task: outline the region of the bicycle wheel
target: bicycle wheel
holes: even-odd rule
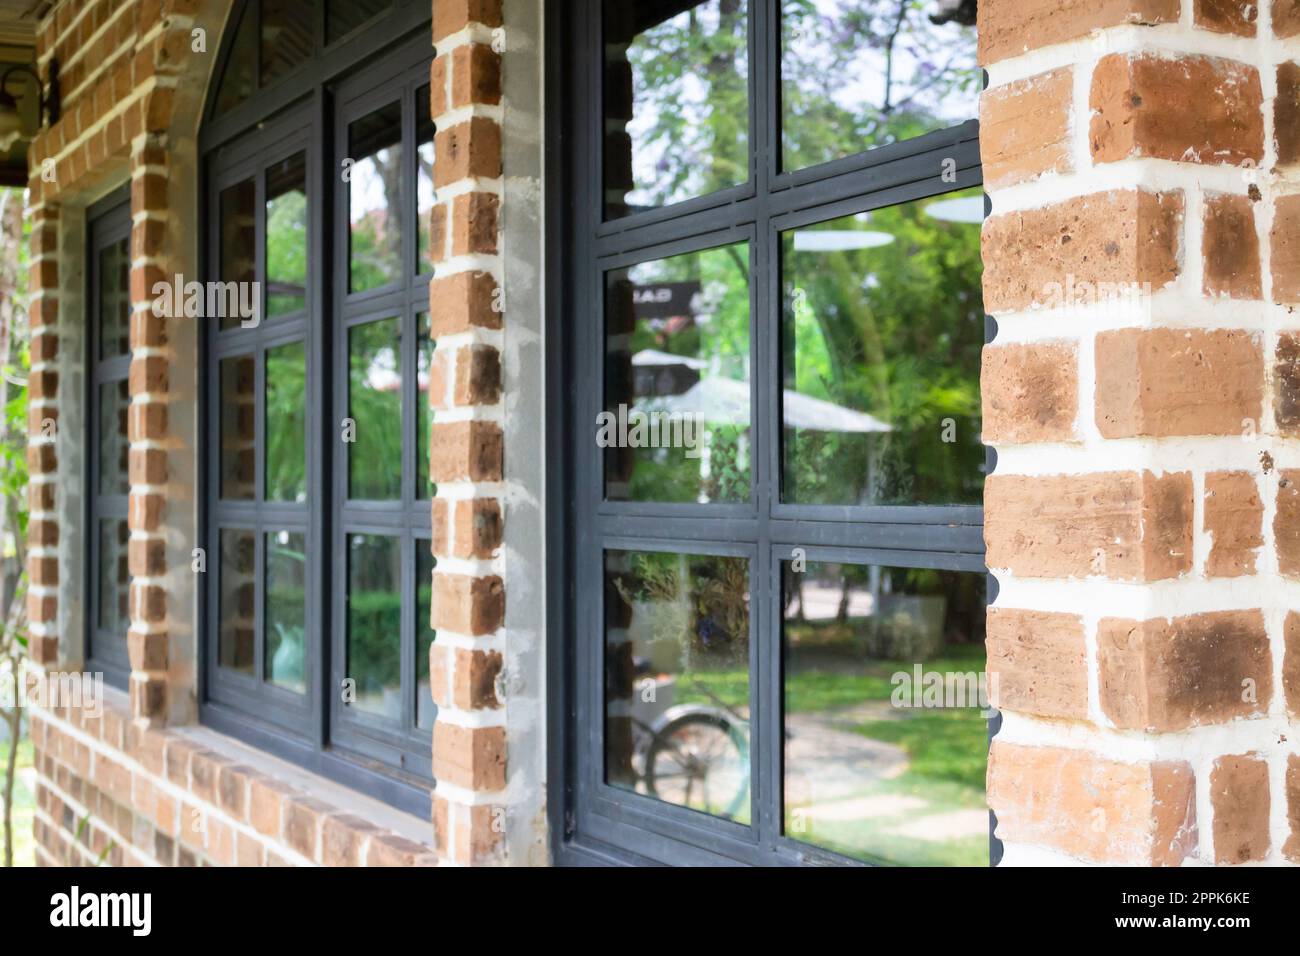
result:
[[[672,720],[655,735],[646,753],[644,780],[649,794],[667,802],[730,818],[734,817],[745,807],[749,786],[749,766],[746,734],[725,716],[707,713],[689,713]]]

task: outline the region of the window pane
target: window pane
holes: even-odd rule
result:
[[[308,60],[312,57],[315,14],[315,4],[309,0],[262,0],[262,17],[261,38],[262,46],[261,82],[264,87]]]
[[[220,666],[253,676],[254,671],[255,571],[255,537],[252,531],[222,529],[220,533],[220,590],[218,655]]]
[[[223,282],[250,283],[256,280],[256,190],[254,181],[249,178],[221,191],[220,198],[220,277]],[[240,318],[236,315],[225,315],[220,318],[220,329],[225,330],[240,327]],[[250,294],[237,297],[244,301],[252,301]]]
[[[432,600],[432,575],[435,563],[428,540],[416,539],[416,593],[417,597],[416,622],[417,641],[416,645],[418,678],[415,726],[422,730],[432,730],[437,711],[430,691],[430,650],[436,636],[431,624]]]
[[[272,317],[304,309],[306,304],[307,260],[308,245],[307,232],[306,163],[304,153],[299,153],[269,168],[266,175],[266,230],[265,253],[266,315]]]
[[[610,785],[747,824],[750,816],[749,693],[749,570],[745,558],[611,551],[605,555],[606,632],[605,779]]]
[[[670,204],[746,182],[749,177],[748,3],[743,0],[706,0],[698,3],[648,4],[605,0],[604,107],[606,216],[610,218]]]
[[[348,444],[349,497],[353,499],[392,500],[401,498],[402,458],[402,384],[400,366],[401,322],[395,317],[355,326],[349,332],[349,415],[355,427],[354,441]]]
[[[401,542],[398,538],[364,534],[347,536],[348,585],[346,621],[347,633],[346,662],[347,676],[355,682],[355,708],[397,722],[402,717],[400,665],[401,625]]]
[[[976,573],[809,562],[801,573],[784,562],[784,827],[786,836],[864,860],[912,865],[989,865],[989,840],[985,785],[988,706],[985,676],[985,577]]]
[[[431,254],[431,217],[435,195],[433,175],[434,153],[434,127],[430,114],[430,86],[426,83],[416,91],[417,191],[417,215],[418,231],[417,272],[422,273],[432,269]]]
[[[128,413],[130,399],[127,379],[104,384],[99,387],[99,493],[105,495],[127,495],[129,491],[129,470]]]
[[[265,448],[266,500],[302,502],[307,501],[306,460],[306,359],[304,342],[297,342],[269,349],[266,353]]]
[[[99,253],[99,358],[104,359],[127,354],[129,348],[130,288],[129,276],[130,268],[129,239],[123,239],[102,249]]]
[[[417,317],[418,351],[417,356],[418,376],[416,456],[417,460],[417,475],[416,498],[431,498],[435,490],[430,480],[429,462],[431,430],[430,386],[432,381],[431,374],[434,350],[429,312],[422,312]]]
[[[983,195],[976,189],[842,218],[782,234],[783,314],[783,500],[803,504],[980,504],[986,457],[980,436],[980,358],[985,336],[981,283],[980,223],[983,217]]]
[[[606,273],[606,410],[597,423],[597,442],[605,451],[607,497],[612,500],[679,502],[732,502],[748,500],[750,492],[750,313],[748,245],[740,244],[658,260]]]
[[[378,287],[400,279],[402,275],[401,245],[402,225],[401,148],[401,103],[393,103],[349,125],[349,157],[354,161],[349,171],[350,249],[350,291],[359,292]]]
[[[255,497],[255,359],[251,356],[238,356],[221,360],[219,369],[221,401],[220,495],[226,499],[251,500]]]
[[[795,170],[975,119],[983,77],[976,61],[976,29],[953,22],[938,26],[929,19],[936,5],[908,0],[883,5],[877,0],[783,0],[782,11],[781,93],[783,170]]]
[[[267,681],[298,693],[305,692],[304,670],[306,599],[306,536],[301,533],[278,531],[266,535],[266,579],[264,631],[265,637],[265,677]]]
[[[231,47],[217,96],[215,111],[217,115],[224,113],[248,99],[254,91],[257,50],[255,5],[248,4]]]
[[[391,0],[329,0],[327,7],[327,42],[332,43],[390,6]]]
[[[130,580],[128,546],[130,533],[127,521],[118,519],[100,519],[99,524],[98,587],[98,629],[125,642],[129,621],[129,594]]]

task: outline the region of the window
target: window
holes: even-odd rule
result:
[[[377,61],[363,70],[351,59],[314,62],[309,33],[268,29],[273,17],[310,24],[310,10],[296,18],[293,4],[261,0],[262,77],[270,64],[305,62],[291,83],[310,83],[297,101],[240,131],[214,121],[216,141],[207,145],[207,266],[209,278],[240,291],[221,300],[256,307],[207,319],[207,596],[203,720],[419,814],[428,813],[433,715],[428,670],[432,571],[427,394],[432,356],[428,311],[428,213],[433,200],[427,21],[411,29],[411,41],[388,47],[376,40],[355,56]],[[354,34],[387,4],[327,5]],[[225,79],[216,88],[212,110],[219,116]],[[239,68],[237,31],[227,69]]]
[[[87,594],[87,660],[112,683],[125,688],[130,670],[127,649],[130,579],[128,552],[129,442],[128,431],[130,348],[130,244],[131,222],[129,196],[118,192],[93,207],[88,215],[87,368],[88,473],[86,534],[88,539]]]
[[[564,269],[563,330],[572,346],[559,361],[556,397],[569,407],[573,476],[559,502],[573,522],[554,581],[571,597],[556,625],[576,636],[565,662],[572,745],[560,791],[567,837],[666,862],[789,862],[988,865],[991,839],[983,786],[988,730],[983,685],[986,588],[980,509],[987,459],[980,437],[979,361],[988,330],[981,299],[980,225],[985,213],[975,116],[980,81],[971,29],[931,23],[921,4],[849,0],[671,0],[647,3],[584,0],[567,22],[584,24],[571,42],[564,93],[575,105],[579,131],[561,130],[569,146]],[[603,581],[603,587],[569,589],[568,581]]]

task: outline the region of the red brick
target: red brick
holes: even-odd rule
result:
[[[1114,54],[1102,58],[1094,72],[1090,102],[1092,114],[1090,138],[1094,161],[1108,163],[1132,157],[1150,157],[1180,162],[1241,165],[1261,163],[1264,153],[1263,96],[1259,73],[1254,67],[1214,57]]]
[[[1214,32],[1249,37],[1256,36],[1259,13],[1259,0],[1194,0],[1194,21],[1197,26]]]
[[[430,479],[436,482],[453,481],[499,481],[502,477],[502,463],[503,445],[500,427],[493,422],[465,421],[466,422],[435,423],[432,428]]]
[[[463,575],[439,573],[433,577],[433,620],[435,629],[442,628],[461,634],[472,635],[490,634],[501,626],[504,619],[504,587],[499,576],[476,578]]]
[[[1233,577],[1255,574],[1257,554],[1264,543],[1262,534],[1263,506],[1254,475],[1248,472],[1211,472],[1205,476],[1204,527],[1211,538],[1212,548],[1207,560],[1206,575],[1210,577]]]
[[[1059,303],[1067,290],[1089,288],[1100,298],[1104,289],[1142,291],[1149,282],[1153,292],[1178,278],[1184,207],[1182,194],[1127,190],[1090,194],[1042,208],[994,216],[986,221],[983,236],[984,288],[986,307],[993,314]]]
[[[502,174],[501,131],[496,121],[482,117],[473,117],[467,121],[437,132],[435,136],[435,187],[442,188],[460,180],[479,177],[496,178]]]
[[[1144,24],[1177,23],[1180,16],[1180,0],[982,0],[978,7],[979,63],[986,65],[1033,50],[1085,37],[1097,29],[1128,24]]]
[[[482,791],[495,791],[503,789],[505,784],[506,743],[504,727],[463,727],[440,720],[435,724],[433,754],[434,778],[452,785]]]
[[[1183,762],[1121,763],[1081,750],[1023,746],[994,740],[990,753],[988,776],[988,800],[998,819],[997,834],[1002,840],[1043,846],[1088,862],[1145,866],[1176,866],[1194,852],[1197,844],[1194,783],[1191,767]]]
[[[469,23],[477,23],[492,27],[500,26],[502,22],[502,7],[501,0],[439,0],[433,7],[433,40],[435,44],[464,29]]]
[[[993,475],[985,483],[985,532],[988,566],[1026,577],[1080,577],[1101,576],[1116,580],[1153,581],[1177,577],[1191,570],[1193,501],[1191,474],[1171,474],[1159,477],[1150,473],[1123,472],[1036,477]]]
[[[991,703],[993,707],[1051,717],[1086,719],[1088,715],[1088,676],[1083,621],[1076,615],[1013,609],[989,608],[987,618],[987,666]]]
[[[1287,305],[1300,305],[1300,193],[1279,198],[1276,204],[1275,217],[1271,233],[1272,239],[1272,255],[1271,266],[1273,281],[1273,295],[1275,303]]]
[[[431,280],[429,292],[430,306],[431,334],[435,337],[460,333],[475,328],[500,328],[502,324],[502,311],[497,307],[501,300],[499,286],[490,274],[481,272],[464,272]]]
[[[1289,611],[1285,620],[1284,631],[1284,644],[1283,689],[1288,714],[1294,719],[1300,719],[1300,612]]]
[[[1264,860],[1270,845],[1269,828],[1270,797],[1268,764],[1256,754],[1224,756],[1216,760],[1211,775],[1211,795],[1213,810],[1213,833],[1216,864],[1227,865]]]
[[[1043,343],[1031,345],[985,346],[981,382],[983,413],[982,437],[985,443],[993,445],[1073,440],[1078,410],[1078,378],[1076,346],[1071,343]]]
[[[1050,172],[1070,172],[1073,168],[1070,150],[1070,123],[1073,76],[1072,70],[1068,67],[1016,81],[988,91],[980,99],[980,142],[986,187],[995,189],[1032,179]]]
[[[1224,194],[1208,194],[1206,198],[1202,255],[1205,261],[1204,291],[1207,296],[1226,296],[1239,299],[1260,299],[1262,295],[1262,272],[1259,238],[1256,231],[1253,204],[1247,196]]]
[[[1154,732],[1174,731],[1265,714],[1273,694],[1272,657],[1261,611],[1230,611],[1207,613],[1167,620],[1138,621],[1104,618],[1098,625],[1098,656],[1101,702],[1104,713],[1121,729]]]
[[[454,109],[477,104],[495,105],[501,102],[501,56],[487,44],[471,43],[454,49],[451,58],[451,104]]]

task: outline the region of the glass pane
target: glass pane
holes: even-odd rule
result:
[[[218,653],[220,666],[253,676],[254,670],[255,580],[255,535],[252,531],[224,529],[220,533],[220,577],[219,634]]]
[[[429,656],[436,635],[431,625],[432,603],[432,575],[435,564],[428,540],[416,539],[416,631],[417,635],[416,650],[417,677],[416,728],[431,731],[436,717],[437,709],[431,696]]]
[[[624,0],[605,0],[604,104],[606,217],[613,218],[682,201],[746,182],[750,176],[747,0],[706,0],[696,3],[629,3]]]
[[[395,102],[352,123],[349,128],[349,157],[354,161],[349,169],[350,263],[349,287],[352,292],[360,292],[394,282],[402,277],[401,242],[402,228],[401,105]]]
[[[863,860],[909,865],[989,865],[989,844],[985,781],[989,705],[985,672],[985,577],[976,573],[809,562],[800,572],[784,562],[784,829],[786,836]]]
[[[749,576],[745,558],[611,551],[605,555],[606,632],[605,779],[610,785],[748,824],[750,816]]]
[[[130,621],[129,610],[129,597],[130,579],[128,549],[130,533],[127,521],[118,519],[101,519],[99,523],[98,586],[98,629],[125,641]]]
[[[430,114],[430,86],[426,83],[416,91],[417,191],[417,213],[418,233],[417,272],[423,273],[432,270],[431,253],[431,217],[435,196],[433,173],[434,155],[434,127]]]
[[[280,530],[266,535],[264,626],[265,642],[265,677],[267,681],[298,693],[305,692],[304,658],[305,644],[306,572],[306,534]]]
[[[217,96],[215,108],[217,116],[224,113],[248,99],[254,92],[257,48],[255,5],[248,4],[231,47]]]
[[[104,359],[127,354],[129,349],[130,289],[130,262],[129,239],[123,239],[102,249],[99,253],[99,358]]]
[[[431,372],[434,350],[429,313],[423,312],[417,316],[418,349],[417,356],[418,387],[416,425],[417,429],[416,443],[417,473],[416,498],[431,498],[435,490],[430,480],[429,462],[431,430],[431,415],[430,400]]]
[[[128,412],[130,401],[128,380],[122,380],[104,384],[99,387],[99,493],[105,495],[129,495],[129,467]]]
[[[606,492],[608,499],[691,503],[746,501],[750,493],[750,313],[748,245],[740,244],[658,260],[606,273],[606,409],[597,423],[597,445],[606,449]]]
[[[266,500],[302,502],[307,501],[306,456],[306,359],[304,342],[296,342],[270,349],[266,351],[265,448]]]
[[[265,256],[266,316],[273,317],[304,309],[306,304],[308,238],[307,231],[306,162],[304,153],[299,153],[267,169],[266,177],[266,229]]]
[[[254,180],[248,179],[222,190],[219,198],[220,214],[220,277],[223,282],[250,283],[256,281],[256,190]],[[241,323],[239,316],[228,312],[220,318],[220,329],[225,330],[239,327]],[[238,298],[245,302],[253,301],[251,294],[241,294]]]
[[[930,18],[938,4],[916,0],[882,3],[877,0],[783,0],[782,11],[781,103],[782,107],[782,169],[795,170],[975,119],[983,76],[976,62],[976,28],[952,22],[937,26]]]
[[[348,444],[349,497],[353,499],[380,500],[400,499],[402,471],[402,383],[400,365],[401,322],[395,317],[355,326],[349,332],[349,413],[354,429],[353,441]]]
[[[312,58],[315,15],[315,4],[309,0],[262,0],[261,53],[261,84],[265,86]]]
[[[347,536],[348,587],[346,619],[347,635],[346,660],[347,676],[355,682],[355,698],[350,703],[359,709],[396,722],[402,718],[400,666],[401,627],[401,542],[398,538],[364,534]]]
[[[255,361],[252,356],[238,356],[221,360],[219,369],[221,401],[220,408],[221,443],[220,456],[220,495],[224,499],[252,500],[255,496]]]
[[[783,501],[805,504],[981,504],[986,454],[981,442],[980,363],[985,336],[980,235],[984,201],[979,189],[881,209],[783,233]]]
[[[390,6],[391,0],[330,0],[327,4],[327,42],[332,43],[372,18]]]

